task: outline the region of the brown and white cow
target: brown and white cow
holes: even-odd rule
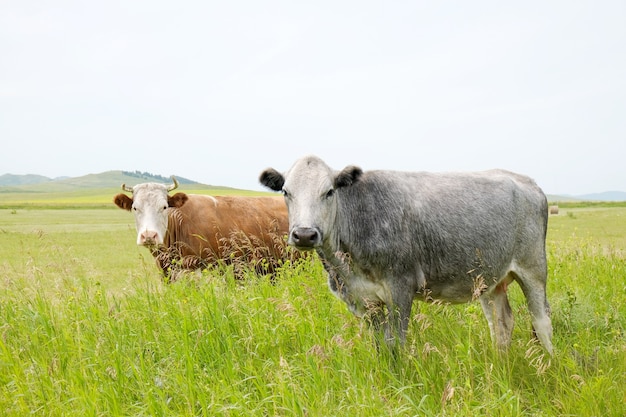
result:
[[[149,248],[167,279],[174,280],[180,271],[202,268],[222,260],[235,266],[240,272],[243,267],[250,267],[261,273],[271,273],[287,259],[293,260],[297,252],[288,250],[285,240],[288,230],[288,217],[284,199],[279,197],[214,196],[179,193],[169,196],[169,192],[178,187],[178,182],[172,176],[173,184],[143,183],[128,188],[124,183],[121,188],[133,196],[121,193],[114,197],[114,203],[119,207],[134,213],[137,232],[137,244]]]

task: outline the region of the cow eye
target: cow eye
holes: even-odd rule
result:
[[[281,191],[284,197],[287,198],[291,195],[286,191],[288,190],[282,189]]]
[[[335,189],[334,191],[334,189],[330,189],[326,194],[325,197],[327,198],[331,198],[334,194]]]

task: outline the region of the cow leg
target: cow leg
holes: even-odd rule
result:
[[[353,313],[358,317],[362,318],[367,324],[369,329],[373,331],[374,341],[378,352],[383,344],[388,344],[387,339],[383,342],[382,338],[386,338],[386,331],[383,331],[386,327],[388,320],[384,304],[377,302],[373,302],[366,300],[360,300],[359,302],[352,305],[348,303],[348,306]]]
[[[367,303],[366,306],[365,313],[363,316],[376,333],[382,332],[386,327],[388,320],[384,304],[375,303]]]
[[[520,285],[527,300],[528,307],[531,317],[534,335],[541,343],[551,356],[553,354],[552,335],[552,326],[550,316],[550,309],[546,294],[545,281],[541,282],[534,281],[530,282],[519,280]]]
[[[388,312],[387,322],[385,328],[385,338],[388,344],[396,344],[394,343],[404,344],[406,339],[413,301],[413,297],[415,293],[412,289],[398,288],[392,294],[392,301],[386,304]]]
[[[483,294],[480,298],[482,308],[489,325],[492,340],[498,349],[502,350],[506,350],[509,346],[511,342],[514,323],[513,315],[506,292],[508,283],[505,279],[493,289]]]
[[[411,306],[402,308],[398,306],[390,304],[375,303],[366,303],[366,312],[364,316],[371,327],[380,337],[384,337],[385,344],[391,347],[403,344],[406,339]]]

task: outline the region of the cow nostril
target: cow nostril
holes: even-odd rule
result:
[[[313,228],[298,228],[292,231],[291,236],[294,244],[299,247],[312,247],[319,243],[320,236],[317,230]]]
[[[155,244],[157,240],[158,235],[157,232],[153,231],[145,231],[140,234],[140,240],[141,244]]]

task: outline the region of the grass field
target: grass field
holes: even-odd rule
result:
[[[108,188],[94,188],[90,187],[78,192],[73,188],[67,192],[62,189],[57,190],[32,192],[18,191],[13,192],[9,191],[0,191],[0,209],[33,209],[42,208],[55,209],[53,208],[64,209],[70,208],[79,209],[110,208],[113,196],[123,191],[120,187]],[[196,189],[191,185],[182,185],[176,190],[191,193],[217,195],[268,195],[268,192],[247,191],[227,188],[206,188]],[[42,188],[46,187],[39,185]]]
[[[217,267],[165,286],[148,251],[135,245],[134,221],[129,213],[88,198],[68,205],[73,209],[5,208],[0,213],[0,416],[538,416],[626,416],[626,207],[579,207],[561,210],[561,214],[550,218],[548,240],[549,266],[548,296],[553,310],[555,356],[551,358],[530,338],[530,322],[519,287],[511,286],[510,297],[516,320],[512,349],[503,356],[492,349],[488,328],[478,303],[459,306],[415,303],[406,346],[395,356],[383,348],[377,351],[370,331],[327,291],[323,269],[314,258],[283,269],[276,284],[252,274],[243,282],[236,282],[228,268]],[[45,198],[33,207],[47,206]]]

